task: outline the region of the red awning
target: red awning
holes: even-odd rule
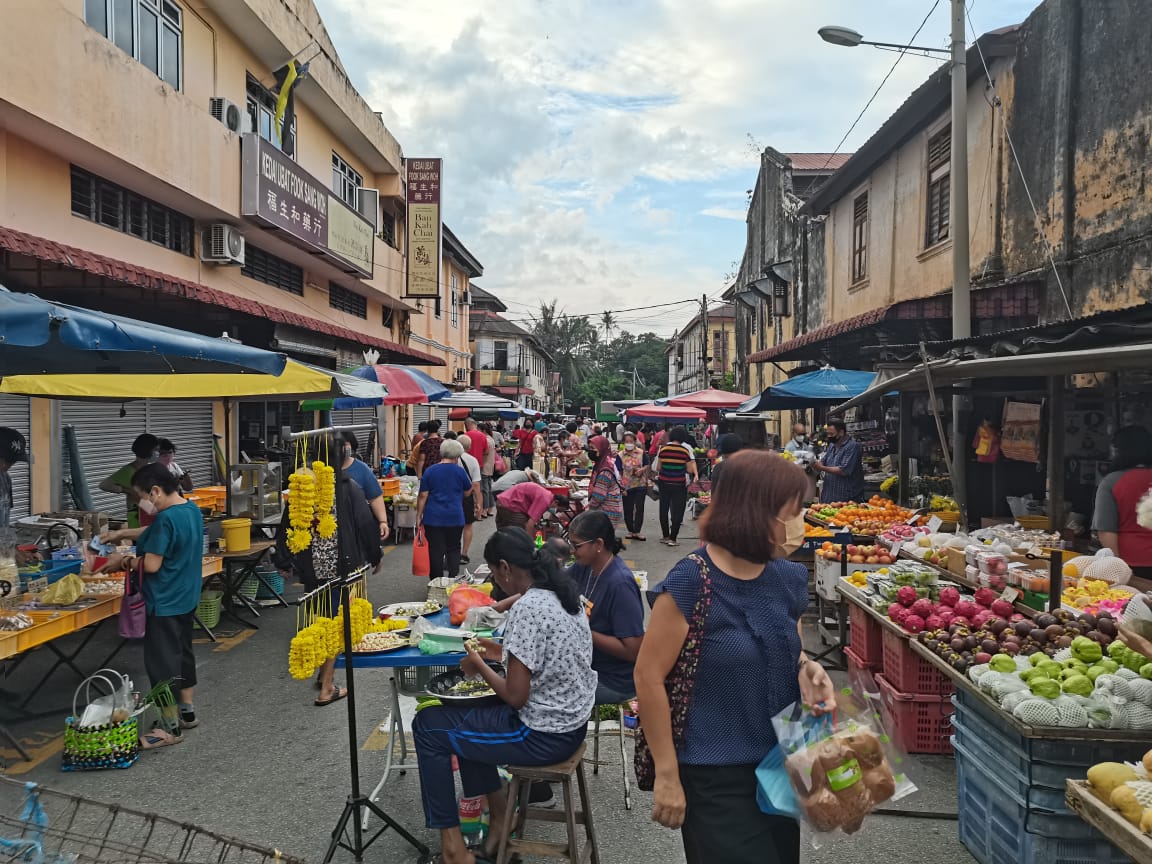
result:
[[[747,363],[758,363],[770,361],[782,355],[801,348],[877,324],[885,318],[893,307],[886,306],[840,321],[828,324],[748,356]]]
[[[512,386],[492,386],[484,389],[492,391],[504,396],[511,396],[528,395],[534,392],[531,388]]]
[[[16,254],[28,256],[168,295],[211,305],[275,322],[325,334],[354,344],[373,347],[399,355],[425,365],[446,366],[445,360],[392,341],[367,335],[344,327],[224,292],[201,284],[173,277],[108,257],[8,228],[0,227],[0,249]]]
[[[449,420],[461,421],[466,419],[471,416],[472,410],[471,408],[451,408],[449,414]]]

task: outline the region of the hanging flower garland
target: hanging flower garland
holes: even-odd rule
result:
[[[312,623],[300,630],[292,640],[289,650],[288,667],[293,678],[300,680],[308,678],[326,661],[335,657],[344,650],[343,635],[343,606],[334,617],[318,617]],[[375,621],[372,604],[366,598],[356,597],[351,600],[351,625],[353,646],[359,644],[367,633],[388,631],[408,623],[393,619],[383,622]]]
[[[336,534],[337,524],[333,511],[335,504],[335,472],[333,468],[321,461],[315,461],[312,466],[316,479],[315,514],[317,521],[317,532],[320,537],[328,539]]]
[[[304,470],[298,469],[289,476],[289,494],[288,498],[289,518],[289,529],[287,533],[287,544],[289,551],[295,554],[307,549],[311,545],[312,539],[311,533],[317,496],[315,477]]]

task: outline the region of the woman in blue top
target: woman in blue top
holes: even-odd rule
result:
[[[652,613],[634,672],[643,726],[655,767],[653,819],[670,828],[680,827],[688,864],[796,864],[799,860],[799,824],[792,819],[762,814],[757,805],[755,768],[776,743],[771,718],[800,699],[819,713],[834,708],[834,689],[823,667],[804,656],[799,623],[808,601],[807,570],[783,559],[804,541],[802,500],[808,486],[802,470],[769,451],[742,451],[732,456],[712,490],[711,504],[699,524],[705,547],[679,562],[655,591]],[[674,724],[666,682],[685,644],[700,597],[709,597],[701,641],[693,647],[696,663],[691,702]]]
[[[462,501],[465,493],[472,491],[472,481],[468,473],[459,463],[464,448],[457,440],[447,439],[440,446],[441,461],[425,469],[422,475],[417,506],[417,523],[423,526],[429,549],[431,579],[443,577],[446,569],[448,576],[454,579],[459,575],[462,537],[465,519]]]
[[[634,696],[633,670],[644,636],[644,608],[638,585],[631,571],[618,554],[623,547],[606,513],[588,510],[577,515],[570,524],[569,540],[576,563],[567,571],[582,594],[592,633],[593,647],[592,667],[598,674],[596,704],[618,704]]]
[[[193,618],[200,599],[202,580],[203,520],[199,507],[181,497],[179,482],[166,465],[154,463],[137,470],[132,479],[132,487],[141,502],[149,502],[157,512],[155,519],[136,539],[136,549],[140,557],[113,555],[101,570],[108,572],[134,569],[141,559],[143,563],[142,590],[146,600],[147,616],[143,645],[145,669],[152,686],[169,680],[177,697],[181,729],[198,725],[193,702],[194,688],[197,682],[192,640]]]

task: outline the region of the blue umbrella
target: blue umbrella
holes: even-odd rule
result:
[[[207,373],[249,370],[277,376],[285,369],[287,356],[234,342],[41,299],[33,295],[12,292],[0,286],[0,375],[132,373]]]
[[[852,370],[842,370],[826,367],[819,370],[801,375],[771,387],[736,408],[737,413],[754,413],[763,411],[802,408],[826,403],[839,404],[867,390],[876,378],[875,373]]]

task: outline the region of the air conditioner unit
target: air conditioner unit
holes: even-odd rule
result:
[[[470,291],[465,289],[460,291],[458,295],[459,305],[469,305],[471,300]]]
[[[210,97],[210,112],[213,117],[225,125],[229,130],[239,134],[244,134],[253,132],[251,118],[245,109],[228,99],[221,97]]]
[[[202,231],[200,257],[203,262],[230,265],[243,265],[245,261],[245,238],[235,226],[219,223],[206,226]]]
[[[379,230],[380,214],[379,200],[380,196],[379,190],[367,188],[357,188],[357,208],[361,215],[370,222],[374,233]]]

